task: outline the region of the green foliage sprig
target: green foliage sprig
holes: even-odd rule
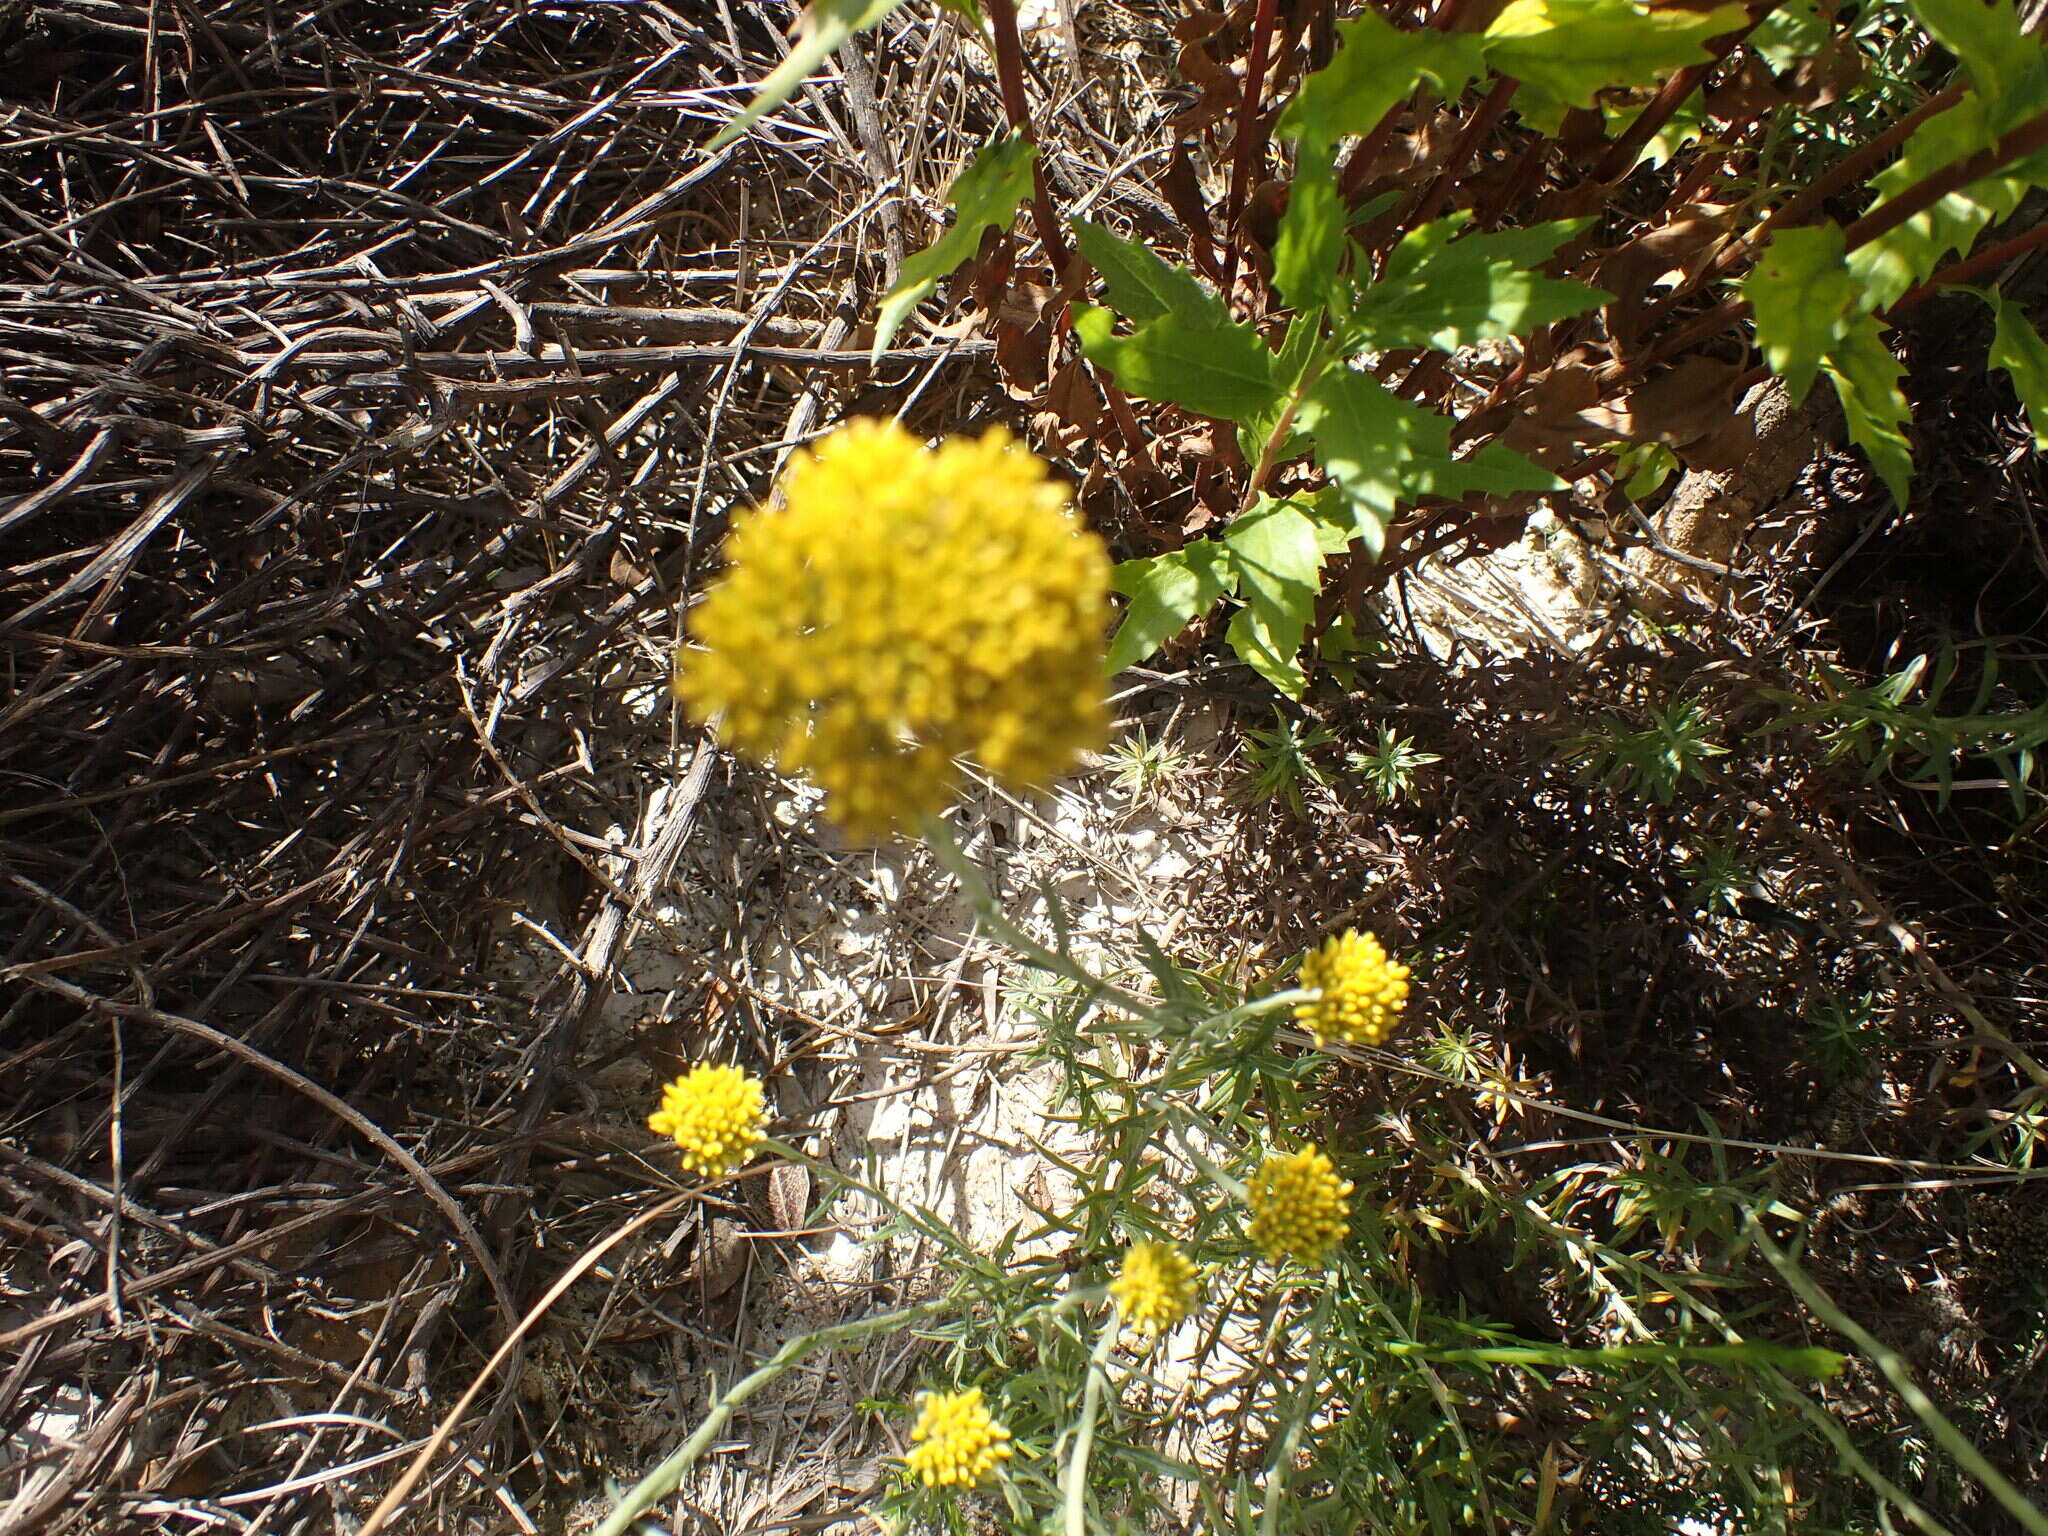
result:
[[[1221,532],[1128,560],[1117,581],[1130,606],[1109,662],[1128,666],[1216,608],[1236,655],[1286,695],[1302,692],[1331,572],[1353,593],[1428,549],[1499,542],[1481,527],[1587,480],[1647,494],[1650,451],[1709,465],[1740,386],[1773,372],[1800,398],[1825,377],[1840,396],[1849,432],[1896,500],[1911,494],[1910,415],[1886,333],[1899,315],[1932,292],[1993,272],[2035,239],[2029,232],[1971,249],[2048,177],[2048,51],[2023,30],[2015,0],[1914,0],[1838,15],[1837,0],[1794,0],[1757,18],[1740,7],[1653,7],[1628,0],[1512,0],[1477,25],[1408,27],[1368,7],[1338,21],[1328,62],[1308,73],[1271,4],[1202,42],[1219,71],[1239,49],[1251,86],[1238,89],[1223,222],[1180,231],[1184,247],[1216,258],[1183,266],[1095,221],[1062,223],[1028,161],[1035,142],[1010,4],[959,13],[991,41],[1010,130],[959,174],[952,227],[907,266],[881,307],[878,355],[910,312],[1027,203],[1068,303],[1039,323],[1069,331],[1106,386],[1137,496],[1156,495],[1159,478],[1143,433],[1196,415],[1230,428],[1241,464],[1218,458]],[[740,123],[773,106],[831,47],[892,14],[895,0],[815,0],[793,52]],[[2048,444],[2048,344],[2011,299],[1986,292],[1998,315],[1989,365],[2006,371]],[[1521,361],[1484,401],[1459,400],[1453,361],[1474,347],[1507,344]],[[1388,143],[1425,125],[1454,139],[1447,155],[1381,169]],[[1284,210],[1268,236],[1243,219],[1250,184],[1271,173],[1285,184]],[[1763,363],[1750,371],[1701,354],[1746,320]],[[1720,404],[1658,392],[1667,378],[1703,380]],[[1957,62],[1951,78],[1928,73],[1928,40]],[[1862,192],[1875,200],[1846,223],[1828,215]],[[1102,302],[1080,298],[1092,268]]]

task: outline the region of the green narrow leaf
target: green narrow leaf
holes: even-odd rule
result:
[[[1036,147],[1016,133],[985,145],[955,179],[947,198],[956,215],[953,225],[930,246],[903,260],[896,283],[882,299],[870,358],[880,359],[906,316],[935,291],[939,279],[952,273],[975,253],[986,230],[1008,226],[1031,189]]]
[[[894,11],[903,0],[812,0],[803,15],[798,36],[788,56],[758,87],[755,96],[744,111],[709,141],[705,149],[715,151],[736,139],[764,116],[781,106],[824,59],[858,32],[874,26]]]
[[[1740,287],[1752,308],[1758,342],[1772,371],[1784,381],[1795,402],[1807,397],[1824,359],[1850,323],[1862,291],[1846,265],[1842,229],[1832,223],[1784,229],[1774,237]]]
[[[1989,355],[1990,366],[2006,370],[2025,411],[2039,451],[2048,453],[2048,345],[2016,304],[1995,293],[1991,295],[1997,323]]]
[[[1167,263],[1142,244],[1117,237],[1103,227],[1086,220],[1074,220],[1071,226],[1082,255],[1102,278],[1111,306],[1127,320],[1140,324],[1170,312],[1191,320],[1228,324],[1229,316],[1223,301],[1202,287],[1187,269]]]
[[[1340,46],[1331,63],[1305,79],[1278,123],[1283,136],[1331,143],[1344,136],[1370,133],[1387,111],[1407,100],[1426,77],[1447,98],[1454,96],[1485,67],[1481,41],[1470,34],[1399,30],[1369,8],[1336,29]]]
[[[1913,473],[1910,445],[1902,429],[1910,414],[1897,384],[1904,370],[1884,342],[1876,315],[1867,315],[1848,329],[1823,366],[1836,385],[1852,442],[1863,448],[1900,509],[1905,507]]]
[[[1706,12],[1669,6],[1651,10],[1625,0],[1511,0],[1484,32],[1485,60],[1496,70],[1574,107],[1591,108],[1602,88],[1647,86],[1681,67],[1709,60],[1705,40],[1741,28],[1748,21],[1744,6],[1726,3]]]
[[[1312,441],[1315,455],[1349,505],[1358,534],[1375,558],[1383,551],[1385,528],[1399,506],[1429,494],[1455,498],[1474,491],[1498,494],[1563,490],[1563,481],[1513,451],[1492,443],[1466,460],[1453,459],[1449,445],[1450,420],[1392,395],[1367,374],[1335,367],[1323,375],[1305,396],[1297,418]]]
[[[1561,221],[1510,231],[1455,238],[1470,220],[1461,213],[1411,230],[1389,255],[1381,280],[1363,289],[1355,308],[1360,350],[1385,350],[1417,344],[1448,351],[1480,341],[1513,338],[1612,301],[1612,295],[1579,283],[1548,277],[1534,270],[1589,221]]]
[[[1339,296],[1338,268],[1346,247],[1347,212],[1336,181],[1332,143],[1316,139],[1301,145],[1287,207],[1281,219],[1274,251],[1274,283],[1285,302],[1299,312],[1336,307]]]
[[[1129,337],[1113,333],[1114,318],[1108,311],[1076,303],[1072,310],[1074,330],[1089,360],[1111,372],[1121,388],[1144,399],[1175,404],[1204,415],[1240,423],[1272,407],[1279,394],[1274,378],[1274,355],[1248,325],[1195,322],[1176,312],[1161,314],[1140,325]]]
[[[1130,599],[1123,621],[1109,647],[1106,670],[1113,674],[1153,653],[1234,588],[1236,574],[1223,547],[1212,540],[1198,539],[1179,550],[1119,563],[1112,576],[1113,589]]]

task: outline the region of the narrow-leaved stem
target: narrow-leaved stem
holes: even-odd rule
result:
[[[1107,1381],[1107,1364],[1121,1328],[1120,1318],[1112,1305],[1090,1359],[1083,1400],[1072,1449],[1060,1476],[1064,1503],[1064,1536],[1089,1536],[1086,1505],[1087,1472]]]
[[[2048,1536],[2048,1516],[2005,1477],[1933,1402],[1914,1379],[1903,1357],[1846,1314],[1798,1265],[1763,1233],[1755,1215],[1750,1216],[1747,1236],[1788,1287],[1828,1326],[1848,1339],[1881,1370],[1911,1412],[1959,1466],[1977,1480],[2020,1525],[2034,1536]]]
[[[951,1300],[939,1299],[804,1334],[792,1340],[720,1398],[697,1429],[678,1449],[624,1494],[594,1536],[623,1536],[640,1517],[677,1490],[684,1474],[704,1454],[741,1405],[817,1349],[856,1343],[876,1334],[900,1330],[951,1307]]]

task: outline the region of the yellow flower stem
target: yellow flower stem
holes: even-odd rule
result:
[[[1089,1362],[1087,1382],[1072,1449],[1059,1478],[1064,1499],[1064,1527],[1066,1536],[1090,1536],[1086,1505],[1087,1471],[1107,1380],[1107,1364],[1122,1329],[1120,1320],[1113,1309],[1104,1324]]]
[[[1259,1528],[1260,1536],[1276,1536],[1280,1509],[1301,1441],[1318,1404],[1323,1400],[1320,1388],[1325,1347],[1325,1333],[1336,1293],[1335,1287],[1324,1286],[1308,1325],[1312,1349],[1300,1382],[1289,1405],[1289,1421],[1285,1432],[1275,1449],[1262,1482],[1262,1507]]]
[[[1847,1338],[1880,1369],[1912,1413],[1955,1462],[1976,1479],[2023,1528],[2037,1536],[2048,1536],[2048,1516],[2000,1472],[1956,1425],[1945,1416],[1915,1380],[1905,1358],[1846,1314],[1790,1256],[1778,1248],[1764,1233],[1754,1211],[1749,1216],[1746,1235],[1779,1276],[1824,1323]]]
[[[921,826],[922,835],[939,863],[959,880],[979,919],[988,931],[1030,963],[1087,989],[1091,994],[1133,1014],[1150,1018],[1155,1006],[1097,976],[1061,950],[1048,949],[1017,926],[1004,913],[978,868],[960,847],[951,827],[941,817],[926,817]]]
[[[1229,1174],[1204,1154],[1189,1138],[1188,1128],[1191,1122],[1215,1135],[1215,1127],[1203,1121],[1185,1106],[1171,1100],[1163,1100],[1158,1106],[1166,1115],[1169,1129],[1184,1155],[1208,1178],[1222,1189],[1232,1201],[1242,1205],[1249,1199],[1245,1183]]]
[[[707,1451],[741,1405],[816,1350],[856,1343],[876,1334],[899,1330],[951,1308],[951,1298],[938,1299],[805,1334],[789,1341],[768,1360],[720,1397],[699,1427],[679,1448],[625,1493],[593,1536],[624,1536],[642,1516],[676,1491],[689,1468]]]
[[[1271,1012],[1289,1009],[1312,996],[1307,989],[1291,988],[1284,991],[1251,999],[1236,1007],[1206,1019],[1198,1026],[1197,1033],[1219,1032],[1230,1025]]]

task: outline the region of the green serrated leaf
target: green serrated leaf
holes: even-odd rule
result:
[[[1957,57],[1989,111],[1989,120],[1998,132],[2010,127],[2039,95],[2044,73],[2041,41],[2025,36],[2015,6],[2008,0],[1910,0],[1912,11],[1929,34]]]
[[[1448,351],[1482,340],[1513,338],[1612,301],[1612,295],[1579,283],[1548,277],[1534,270],[1588,221],[1560,221],[1516,230],[1455,238],[1470,220],[1462,213],[1412,230],[1390,254],[1380,280],[1363,289],[1355,306],[1356,338],[1360,350],[1384,350],[1420,344]]]
[[[1857,311],[1862,289],[1846,264],[1842,231],[1832,223],[1783,229],[1773,239],[1742,284],[1742,293],[1752,308],[1758,342],[1773,373],[1782,378],[1795,402],[1805,399],[1825,357],[1844,332]]]
[[[1989,356],[1989,366],[2006,370],[2025,411],[2039,451],[2048,453],[2048,345],[2017,305],[1995,293],[1991,297],[1997,322]]]
[[[1145,399],[1175,404],[1207,416],[1237,422],[1254,419],[1261,411],[1270,410],[1280,395],[1273,376],[1274,355],[1248,325],[1197,321],[1175,312],[1159,314],[1125,337],[1113,334],[1114,317],[1107,311],[1076,303],[1072,313],[1074,331],[1090,361],[1112,373],[1121,389]]]
[[[1897,382],[1905,370],[1883,341],[1877,316],[1868,314],[1847,329],[1823,365],[1837,387],[1851,440],[1864,450],[1899,507],[1905,507],[1913,473],[1910,445],[1902,429],[1910,414]]]
[[[1708,129],[1708,115],[1703,97],[1695,94],[1680,103],[1659,128],[1643,145],[1635,163],[1661,166],[1689,144],[1703,137]],[[1610,139],[1619,139],[1639,114],[1651,109],[1651,103],[1629,103],[1618,105],[1603,99],[1600,104],[1606,136]]]
[[[1296,659],[1313,616],[1324,554],[1315,522],[1295,502],[1263,496],[1245,513],[1234,521],[1221,539],[1236,577],[1237,596],[1246,606],[1234,617],[1226,637],[1241,657],[1279,690],[1298,697],[1306,678]]]
[[[1186,268],[1167,263],[1142,244],[1120,238],[1098,224],[1076,219],[1071,226],[1083,256],[1102,278],[1111,306],[1129,321],[1140,324],[1170,312],[1191,320],[1228,324],[1229,314],[1222,300],[1204,288]]]
[[[1296,495],[1288,499],[1313,523],[1319,548],[1325,556],[1347,552],[1358,536],[1356,524],[1348,506],[1335,486],[1327,486],[1305,495]]]
[[[896,283],[881,301],[871,358],[880,359],[906,316],[935,291],[939,279],[950,274],[974,255],[987,229],[1008,227],[1031,188],[1036,146],[1015,133],[984,146],[958,175],[947,196],[956,216],[952,226],[929,247],[903,260]]]
[[[1510,0],[1483,34],[1487,63],[1499,72],[1537,87],[1571,106],[1590,108],[1602,88],[1646,86],[1681,67],[1707,61],[1706,39],[1743,28],[1748,16],[1743,6],[1727,3],[1707,12],[1669,7],[1650,10],[1625,0]]]
[[[1274,284],[1285,302],[1297,311],[1336,307],[1341,290],[1338,280],[1338,266],[1347,246],[1347,211],[1336,181],[1333,144],[1320,139],[1303,143],[1274,248]]]
[[[1817,0],[1790,0],[1772,10],[1749,36],[1745,45],[1762,56],[1775,72],[1787,71],[1801,60],[1816,55],[1834,34],[1830,19],[1822,16]]]
[[[1310,369],[1319,366],[1325,338],[1321,311],[1299,312],[1292,318],[1272,366],[1276,395],[1270,407],[1239,423],[1238,436],[1240,450],[1248,464],[1258,463],[1287,406],[1287,402]],[[1300,433],[1292,428],[1276,453],[1276,464],[1300,452]]]
[[[781,106],[825,58],[859,32],[879,23],[901,4],[903,0],[812,0],[799,22],[799,34],[787,57],[759,86],[750,104],[705,145],[712,152],[735,140],[761,118]]]
[[[1213,540],[1197,539],[1178,551],[1118,563],[1112,577],[1113,589],[1130,599],[1123,621],[1110,644],[1105,670],[1113,674],[1150,655],[1235,588],[1237,577],[1224,548]]]
[[[1297,418],[1312,442],[1315,455],[1348,504],[1358,535],[1375,559],[1384,549],[1385,528],[1398,507],[1428,494],[1456,498],[1473,491],[1501,494],[1564,489],[1558,478],[1500,444],[1491,444],[1466,460],[1453,459],[1449,445],[1450,419],[1395,397],[1366,374],[1348,369],[1331,369],[1306,393]]]
[[[1400,30],[1370,9],[1336,28],[1340,47],[1330,64],[1305,79],[1278,124],[1281,135],[1331,144],[1343,136],[1368,134],[1388,111],[1408,99],[1424,79],[1432,81],[1443,96],[1452,97],[1485,68],[1481,42],[1470,34]]]
[[[2048,180],[2048,155],[2035,155],[1957,190],[1849,255],[1850,270],[1864,289],[1863,305],[1873,311],[1888,308],[1911,287],[1927,278],[1950,252],[1966,249],[1988,225],[2015,212],[2029,187]],[[1881,196],[1873,211],[1951,163],[1984,149],[1997,139],[1985,101],[1973,94],[1920,126],[1907,141],[1899,161],[1871,180]]]
[[[1298,659],[1300,636],[1295,636],[1290,650],[1285,636],[1273,633],[1267,626],[1263,615],[1247,606],[1234,615],[1226,631],[1226,640],[1241,659],[1277,690],[1291,698],[1299,698],[1306,686],[1306,674]]]

